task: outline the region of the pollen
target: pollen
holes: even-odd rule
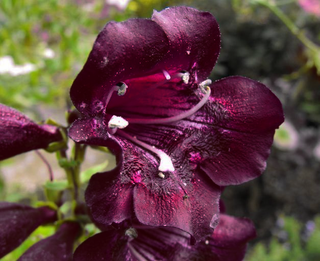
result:
[[[182,73],[182,74],[181,78],[184,83],[187,84],[189,83],[190,75],[190,73],[186,72]]]
[[[125,95],[126,91],[128,87],[127,84],[123,83],[122,81],[119,85],[118,83],[119,88],[117,92],[118,96],[122,96]]]
[[[161,172],[160,173],[159,171],[158,176],[163,179],[165,178],[165,175]]]
[[[209,85],[213,82],[209,79],[206,79],[206,80],[200,83],[199,86],[200,89],[203,94],[206,94],[208,91]]]

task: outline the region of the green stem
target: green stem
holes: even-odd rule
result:
[[[74,161],[74,162],[78,163],[72,168],[73,172],[72,175],[74,186],[74,191],[76,198],[77,201],[78,197],[78,192],[80,185],[80,169],[81,165],[84,160],[84,156],[86,147],[85,145],[79,144],[76,143],[74,147],[74,152],[72,157]]]
[[[317,45],[307,38],[303,31],[300,30],[288,17],[285,13],[280,10],[274,1],[266,0],[251,0],[251,3],[255,3],[260,4],[268,8],[284,23],[291,32],[294,35],[301,41],[304,46],[308,49],[309,53],[308,58],[309,56],[309,63],[308,67],[313,66],[317,67],[317,72],[320,76],[320,46]]]
[[[76,200],[77,198],[77,192],[75,192],[75,184],[74,179],[73,168],[69,166],[63,166],[63,168],[65,172],[67,177],[68,183],[72,192],[72,196],[73,200]],[[60,150],[59,153],[59,157],[60,159],[64,159],[68,160],[68,158],[65,150]]]
[[[292,33],[294,35],[308,48],[313,52],[317,52],[320,51],[320,47],[315,44],[307,38],[303,32],[289,19],[276,5],[271,3],[268,1],[259,1],[259,3],[267,7],[284,23]]]

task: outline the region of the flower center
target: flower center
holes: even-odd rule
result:
[[[110,129],[111,134],[115,134],[116,132],[121,136],[127,139],[141,147],[157,155],[160,160],[158,170],[158,176],[161,178],[165,178],[165,174],[162,172],[174,172],[175,168],[174,167],[171,159],[168,154],[163,151],[137,139],[136,137],[133,137],[124,131],[118,129],[123,129],[127,127],[129,123],[132,124],[166,124],[175,122],[183,119],[195,114],[198,110],[202,108],[209,98],[211,93],[211,88],[207,85],[211,84],[211,80],[207,79],[198,85],[201,92],[203,96],[199,102],[195,106],[188,110],[180,114],[173,116],[165,118],[148,119],[130,118],[125,119],[119,116],[113,115],[109,121],[108,126]],[[165,80],[158,83],[152,89],[159,87],[167,82],[172,79],[179,78],[186,84],[188,84],[190,74],[187,72],[179,72],[171,76],[167,71],[163,71],[164,76]],[[124,95],[128,87],[124,82],[113,87],[107,96],[106,107],[109,102],[113,93],[117,91],[119,95]]]

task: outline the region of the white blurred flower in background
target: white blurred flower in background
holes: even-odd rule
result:
[[[287,120],[276,130],[274,138],[274,145],[278,148],[284,150],[294,150],[298,147],[299,143],[299,134],[295,127],[293,126],[294,125]]]
[[[55,57],[55,53],[52,49],[48,48],[46,48],[43,52],[43,56],[48,59],[51,59]]]
[[[36,70],[37,68],[34,64],[28,63],[27,63],[23,65],[16,65],[14,62],[13,58],[10,56],[2,56],[4,57],[0,57],[0,74],[9,74],[13,76],[16,76],[30,73],[31,72]]]
[[[106,0],[106,2],[107,4],[116,6],[117,8],[121,10],[125,10],[127,6],[130,1],[131,0]]]

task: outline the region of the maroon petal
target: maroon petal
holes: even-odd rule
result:
[[[212,92],[210,102],[207,107],[208,112],[211,117],[212,124],[229,130],[248,133],[256,133],[258,134],[270,131],[274,131],[284,120],[284,118],[282,106],[279,100],[264,84],[245,77],[237,76],[233,76],[216,81],[211,87]],[[205,113],[202,110],[197,117],[198,117]]]
[[[220,188],[208,180],[202,172],[196,172],[192,181],[184,186],[184,188],[180,187],[178,183],[174,183],[169,186],[157,187],[148,186],[140,183],[135,186],[134,195],[134,207],[137,218],[143,224],[153,226],[169,226],[178,228],[189,233],[198,240],[211,233],[217,224],[219,217],[219,210]]]
[[[79,224],[75,222],[68,221],[62,224],[54,235],[40,241],[28,249],[17,261],[33,261],[37,260],[54,261],[72,261],[73,246],[74,242],[80,234],[81,228]]]
[[[243,260],[245,254],[247,243],[256,236],[255,228],[250,220],[243,218],[236,218],[225,215],[221,215],[221,220],[212,235],[195,245],[190,245],[190,235],[180,229],[159,227],[155,228],[141,225],[137,227],[131,228],[126,231],[122,230],[109,230],[96,235],[88,239],[79,246],[76,250],[74,256],[74,261],[109,260],[129,261],[144,260],[158,260],[183,261],[187,260],[212,261],[238,261]]]
[[[219,223],[214,232],[212,238],[211,244],[218,248],[236,247],[245,245],[248,241],[254,239],[256,236],[256,231],[254,225],[252,221],[246,218],[238,218],[230,216],[221,213]]]
[[[257,177],[263,172],[266,166],[266,161],[270,153],[270,148],[273,141],[274,132],[284,120],[283,112],[281,104],[277,97],[267,88],[261,83],[239,76],[226,78],[215,83],[211,86],[212,90],[212,97],[209,104],[204,108],[211,117],[212,125],[217,127],[212,129],[213,133],[213,137],[212,147],[215,147],[215,153],[207,157],[200,165],[215,183],[221,186],[240,184]],[[200,110],[195,116],[201,121],[209,116]]]
[[[85,194],[86,202],[91,214],[92,218],[98,227],[102,229],[108,226],[114,222],[119,223],[132,217],[133,209],[132,197],[133,191],[130,180],[126,183],[120,181],[119,176],[120,172],[123,167],[123,152],[122,148],[116,139],[107,132],[107,126],[95,119],[83,119],[75,121],[69,130],[69,135],[75,142],[84,143],[88,145],[104,146],[109,148],[116,156],[117,165],[113,170],[96,174],[91,178]]]
[[[228,261],[240,261],[244,258],[248,241],[256,237],[256,232],[253,223],[249,219],[241,218],[237,218],[221,214],[219,224],[216,228],[212,236],[208,238],[204,241],[197,244],[194,248],[196,251],[192,253],[189,257],[192,261],[192,257],[196,257],[200,260]],[[174,261],[183,260],[178,258]]]
[[[216,62],[220,48],[220,32],[215,18],[209,13],[186,7],[174,7],[153,14],[152,20],[146,19],[133,19],[120,23],[108,23],[98,37],[83,69],[77,77],[72,86],[70,94],[73,102],[79,111],[86,115],[96,115],[106,108],[109,93],[117,83],[124,82],[129,86],[128,93],[125,99],[114,94],[108,109],[112,108],[116,104],[129,99],[133,96],[144,96],[144,92],[150,92],[149,84],[144,84],[138,89],[139,77],[147,77],[141,81],[164,81],[163,70],[172,75],[182,71],[190,71],[192,81],[199,82],[207,78]],[[147,78],[152,75],[151,79]]]
[[[209,234],[215,226],[215,221],[218,219],[219,209],[220,188],[211,181],[200,171],[194,171],[187,166],[181,169],[181,177],[172,175],[167,175],[165,179],[158,177],[157,162],[154,156],[138,147],[124,140],[118,140],[123,150],[123,163],[120,167],[108,172],[93,175],[86,190],[85,198],[93,220],[97,226],[103,229],[113,223],[119,223],[127,219],[132,220],[138,219],[142,224],[153,226],[173,226],[185,230],[193,235],[197,240]]]
[[[104,123],[98,120],[91,118],[86,119],[80,119],[75,121],[69,129],[68,132],[69,137],[78,143],[84,143],[88,145],[97,146],[104,146],[108,148],[116,157],[116,163],[117,165],[113,171],[114,172],[108,172],[109,176],[113,173],[119,172],[123,162],[122,149],[118,142],[116,138],[108,133],[107,128]]]
[[[103,121],[98,119],[88,118],[86,119],[79,119],[75,121],[69,129],[68,132],[69,137],[78,143],[85,143],[89,145],[103,146],[107,147],[117,156],[119,156],[116,161],[121,161],[121,155],[122,150],[117,141],[113,136],[108,133],[108,128]]]
[[[75,80],[72,86],[70,93],[72,101],[79,111],[85,114],[97,114],[97,106],[105,105],[107,95],[113,86],[120,82],[133,77],[138,77],[147,74],[151,74],[150,68],[154,67],[157,63],[168,51],[168,41],[167,37],[159,25],[148,19],[130,19],[122,23],[109,22],[100,33],[97,38],[92,50],[84,67]]]
[[[56,220],[56,212],[51,209],[46,207],[42,207],[37,209],[31,207],[18,204],[14,203],[4,202],[0,202],[0,258],[13,250],[17,247],[39,226],[45,223],[52,222]]]
[[[164,65],[162,69],[169,71],[188,70],[193,68],[197,75],[197,82],[201,82],[207,78],[216,62],[220,51],[220,33],[218,25],[214,17],[209,12],[201,12],[193,8],[181,6],[168,8],[160,12],[154,12],[152,19],[165,31],[170,43],[170,50],[164,62]]]
[[[124,235],[124,231],[111,230],[97,234],[91,237],[82,243],[76,250],[73,257],[73,261],[99,261],[106,260],[130,261],[134,261],[137,259],[133,259],[131,254],[127,245],[128,237]]]
[[[179,121],[169,124],[129,124],[125,131],[139,140],[163,150],[170,155],[173,161],[180,161],[174,157],[184,157],[190,159],[189,164],[200,164],[203,169],[217,185],[224,186],[238,184],[248,181],[260,175],[266,166],[266,160],[269,155],[275,129],[283,122],[283,110],[279,100],[267,87],[260,83],[244,77],[237,76],[223,79],[211,85],[212,93],[206,104],[193,115]],[[180,91],[178,96],[165,96],[158,100],[154,96],[138,98],[133,103],[125,103],[121,112],[114,113],[125,118],[137,117],[146,119],[150,118],[167,117],[181,113],[193,107],[200,100],[185,89],[184,93]],[[164,108],[163,104],[168,104],[169,107]]]
[[[131,254],[139,260],[171,260],[175,255],[176,249],[180,246],[186,247],[190,247],[190,235],[187,233],[179,229],[167,227],[167,228],[160,227],[154,228],[142,227],[136,228],[136,237],[128,243]],[[185,260],[189,260],[187,257]]]
[[[53,142],[62,140],[62,137],[60,133],[58,128],[53,126],[47,125],[39,125],[33,122],[23,114],[12,108],[6,106],[0,103],[0,148],[1,146],[0,155],[0,160],[2,160],[16,155],[22,153],[32,150],[38,149],[42,149],[46,148],[49,144]]]
[[[74,254],[74,261],[91,261],[110,260],[127,261],[150,260],[171,260],[175,249],[178,244],[188,245],[190,238],[189,234],[180,230],[172,228],[154,228],[141,226],[137,229],[131,228],[127,231],[119,230],[110,230],[97,234],[83,242],[76,250]],[[131,233],[129,230],[134,230],[134,236],[127,236]]]
[[[102,173],[96,174],[91,178],[85,194],[86,203],[90,211],[91,217],[94,222],[100,229],[104,229],[113,223],[120,223],[125,220],[133,218],[133,187],[130,182],[126,183],[121,183],[119,178],[115,180],[114,177],[120,173],[116,170],[114,170],[109,173]]]

